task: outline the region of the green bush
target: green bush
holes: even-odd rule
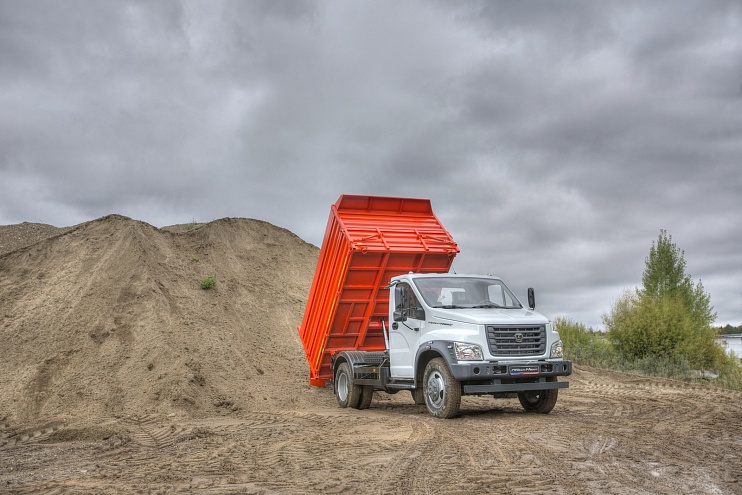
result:
[[[565,358],[572,360],[575,364],[619,371],[705,384],[714,387],[742,391],[742,368],[737,359],[725,354],[722,348],[713,341],[691,339],[674,352],[665,354],[637,352],[633,355],[627,355],[619,351],[620,343],[611,339],[607,333],[600,332],[564,317],[559,317],[554,320],[564,346]],[[611,316],[620,324],[642,323],[642,317],[630,313],[631,305],[638,301],[632,294],[627,294],[618,301]],[[719,372],[719,379],[707,381],[701,378],[696,370],[710,369]],[[627,326],[625,334],[630,336],[629,341],[646,342],[641,333]],[[669,334],[666,338],[661,337],[666,346],[673,342],[677,332],[658,331],[657,335]],[[641,310],[661,315],[663,310],[654,308]],[[667,316],[666,321],[670,322],[678,320],[677,316]],[[710,367],[698,366],[699,362],[713,363]],[[663,311],[672,311],[671,305]]]
[[[216,281],[215,277],[206,277],[200,281],[200,284],[201,288],[205,290],[210,289],[216,285]]]
[[[604,368],[616,368],[616,355],[610,343],[603,333],[587,327],[583,324],[575,322],[565,317],[557,317],[554,322],[560,335],[564,347],[565,357],[575,363]]]
[[[639,359],[649,355],[663,356],[667,355],[672,356],[683,354],[688,340],[692,338],[693,328],[689,315],[680,301],[673,298],[662,298],[642,297],[630,292],[626,292],[616,302],[611,313],[604,317],[609,339],[615,344],[617,350],[628,358]]]
[[[717,369],[723,364],[725,357],[723,350],[715,341],[715,330],[708,325],[700,324],[686,308],[685,304],[680,298],[668,297],[657,298],[626,291],[616,302],[611,312],[603,317],[606,326],[608,339],[615,347],[616,351],[629,360],[641,361],[646,358],[651,361],[666,360],[671,363],[686,363],[691,369]]]

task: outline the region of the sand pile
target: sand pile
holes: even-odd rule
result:
[[[319,250],[288,231],[262,221],[243,219],[222,219],[207,224],[159,228],[115,214],[68,229],[22,224],[42,238],[35,243],[20,241],[0,255],[0,378],[0,419],[18,422],[35,422],[44,418],[70,416],[110,416],[177,413],[198,417],[269,408],[295,409],[313,393],[307,382],[308,368],[296,328],[300,323]],[[19,226],[0,227],[0,240],[18,235]],[[215,288],[203,291],[199,281],[212,275],[217,281]]]
[[[62,234],[71,229],[71,227],[59,228],[47,224],[23,222],[23,223],[12,225],[0,226],[0,255],[19,249],[52,237]]]

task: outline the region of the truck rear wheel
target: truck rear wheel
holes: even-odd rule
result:
[[[339,406],[342,408],[350,407],[355,408],[359,408],[362,392],[362,388],[354,383],[352,370],[347,362],[343,362],[338,366],[335,377],[336,397]]]
[[[558,389],[551,389],[547,390],[539,390],[518,392],[518,398],[525,411],[546,414],[550,412],[555,406],[558,396]],[[554,379],[549,381],[557,381]]]
[[[437,418],[447,419],[455,417],[459,411],[462,391],[460,383],[454,378],[445,362],[442,358],[434,358],[426,366],[423,379],[423,383],[425,399],[425,403],[430,413]]]

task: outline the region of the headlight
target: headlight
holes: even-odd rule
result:
[[[454,342],[454,348],[456,359],[460,361],[470,361],[483,360],[483,355],[482,350],[480,346],[476,344]]]
[[[550,358],[562,358],[564,357],[563,350],[563,345],[561,340],[558,340],[551,345],[550,356]]]

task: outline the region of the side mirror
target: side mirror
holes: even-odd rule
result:
[[[407,320],[406,312],[401,310],[398,310],[393,312],[393,318],[395,322],[403,322]]]
[[[531,310],[535,310],[535,293],[533,288],[528,288],[528,305]]]

